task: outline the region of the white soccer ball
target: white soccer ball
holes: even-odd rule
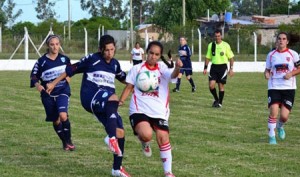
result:
[[[147,71],[146,71],[138,74],[136,78],[136,85],[138,89],[142,92],[152,92],[158,88],[159,83],[158,78],[155,72]]]

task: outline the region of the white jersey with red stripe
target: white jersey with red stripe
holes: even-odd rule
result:
[[[130,84],[134,85],[134,91],[133,91],[130,103],[129,114],[131,115],[135,113],[142,113],[152,118],[160,118],[168,121],[170,111],[169,108],[169,89],[168,85],[171,80],[171,75],[173,70],[168,68],[164,63],[158,62],[155,68],[151,69],[145,61],[141,63],[133,66],[129,72],[126,78],[126,82]],[[154,72],[158,76],[159,84],[158,88],[152,92],[142,92],[137,88],[136,83],[136,79],[138,74],[147,71]]]
[[[283,78],[287,73],[291,72],[296,69],[295,64],[295,63],[299,62],[299,57],[298,53],[293,50],[289,49],[285,49],[287,50],[281,51],[275,50],[270,52],[267,56],[266,63],[266,69],[270,69],[270,77],[268,81],[268,89],[276,89],[281,90],[292,89],[296,89],[296,77],[294,76],[287,80]]]

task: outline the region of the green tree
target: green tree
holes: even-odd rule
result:
[[[123,20],[125,16],[126,13],[127,12],[122,9],[122,5],[123,1],[121,0],[112,0],[108,1],[109,3],[105,0],[80,0],[82,10],[88,10],[89,14],[93,15],[91,16],[93,17],[100,16],[104,16],[112,18],[119,20]]]
[[[20,16],[23,12],[21,9],[17,10],[17,12],[15,13],[13,13],[15,6],[16,5],[13,0],[8,0],[6,5],[4,5],[6,1],[4,0],[0,0],[0,21],[2,24],[3,25],[7,25],[5,24],[9,23],[9,27],[16,19],[16,18]]]
[[[55,6],[55,2],[51,2],[51,0],[38,0],[37,5],[35,8],[36,12],[37,12],[37,16],[36,17],[41,20],[47,20],[55,17],[56,13],[55,11],[51,9],[51,8]]]
[[[151,0],[142,0],[144,1],[136,0],[132,0],[132,5],[133,21],[133,25],[135,26],[139,24],[145,23],[149,23],[150,21],[149,19],[153,16],[154,10],[154,5],[155,3]],[[130,1],[128,1],[129,2],[125,5],[128,7],[127,15],[129,16],[130,19],[129,9],[130,10]]]

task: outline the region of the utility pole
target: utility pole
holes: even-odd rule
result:
[[[263,0],[261,0],[261,16],[263,16]]]
[[[185,18],[186,5],[185,0],[182,1],[183,10],[182,14],[183,20],[183,26],[185,26],[186,16]]]
[[[68,0],[68,36],[69,42],[71,39],[71,20],[70,5],[70,0]]]
[[[131,44],[131,48],[133,48],[133,17],[132,4],[132,0],[130,0],[130,32]]]

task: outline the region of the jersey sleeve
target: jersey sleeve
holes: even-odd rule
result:
[[[126,78],[126,73],[123,71],[122,70],[119,62],[116,60],[116,66],[117,64],[116,73],[116,79],[120,81],[121,82],[125,80]]]
[[[206,57],[207,59],[211,60],[212,56],[212,50],[211,52],[212,43],[209,43],[207,50]]]
[[[88,66],[89,62],[91,59],[93,54],[91,54],[86,56],[81,59],[80,60],[80,61],[73,64],[70,63],[70,64],[66,66],[66,71],[67,75],[71,77],[76,74],[79,73],[83,73],[86,69]]]
[[[271,69],[271,52],[269,52],[266,58],[266,69]]]
[[[171,76],[174,69],[174,68],[171,69],[166,66],[165,64],[160,62],[160,72],[161,72],[163,77],[167,80],[169,81],[167,82],[171,82]],[[177,78],[176,79],[177,81]]]
[[[137,74],[137,69],[135,66],[131,68],[128,73],[126,77],[126,83],[128,83],[134,85],[135,85],[136,78]]]
[[[234,57],[234,55],[229,44],[226,45],[226,50],[227,58],[230,59]]]
[[[32,71],[31,70],[30,81],[30,86],[31,88],[36,86],[34,85],[38,82],[39,82],[41,75],[41,70],[40,66],[41,67],[39,63],[39,61],[37,61],[34,65]]]

